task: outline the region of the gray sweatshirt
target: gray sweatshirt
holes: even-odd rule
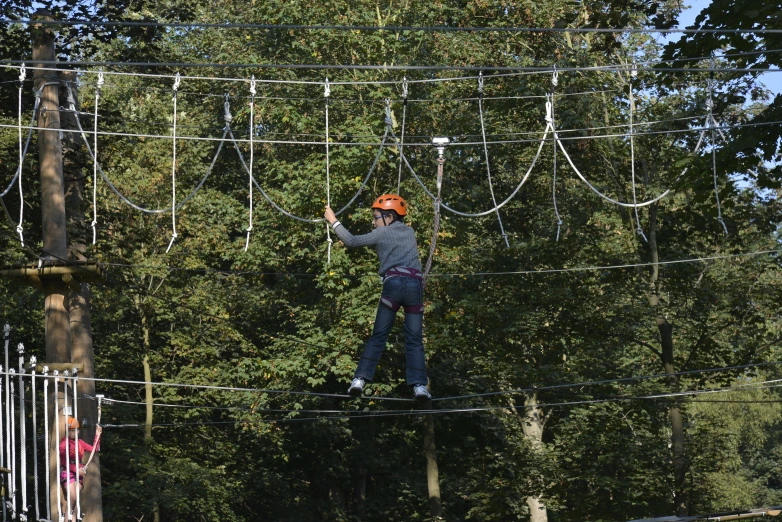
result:
[[[400,266],[414,268],[418,270],[422,269],[419,257],[414,230],[410,227],[401,222],[394,222],[388,226],[376,228],[368,234],[353,236],[340,222],[334,229],[337,235],[347,247],[352,248],[367,246],[375,246],[379,261],[379,268],[378,272],[382,277],[389,269]]]

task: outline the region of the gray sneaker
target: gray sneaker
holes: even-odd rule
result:
[[[427,389],[425,385],[421,384],[416,384],[413,388],[415,399],[420,400],[431,400],[432,398],[431,394]]]
[[[365,379],[357,377],[353,379],[349,388],[348,391],[349,394],[355,397],[359,397],[362,395],[364,384],[365,386]]]

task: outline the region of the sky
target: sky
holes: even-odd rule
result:
[[[686,4],[691,6],[682,12],[679,18],[679,23],[677,27],[684,28],[693,24],[696,16],[706,7],[711,3],[711,0],[688,0]],[[778,69],[763,74],[760,81],[774,94],[782,94],[782,71]],[[678,34],[668,38],[677,39],[682,35]]]

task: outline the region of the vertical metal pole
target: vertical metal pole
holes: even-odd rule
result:
[[[70,371],[66,370],[64,372],[64,387],[63,391],[64,399],[63,417],[65,420],[65,435],[64,439],[65,443],[65,461],[64,466],[66,478],[66,519],[69,520],[72,518],[71,502],[70,481],[71,458],[70,453],[70,427],[68,422],[69,418],[68,395],[68,391],[67,387],[70,375]],[[78,479],[78,472],[77,474],[77,481]]]
[[[81,520],[80,497],[80,493],[79,474],[81,465],[81,461],[79,449],[80,441],[79,435],[80,435],[78,424],[77,425],[75,439],[74,459],[76,468],[76,477],[77,481],[76,494],[76,501],[75,520]],[[73,372],[73,417],[78,421],[78,368],[74,367]]]
[[[39,486],[38,465],[37,418],[36,372],[37,357],[33,356],[30,358],[31,372],[31,384],[32,406],[32,430],[33,452],[34,491],[35,511],[35,519],[37,522],[40,518]]]
[[[11,503],[11,509],[14,517],[18,514],[16,503],[17,490],[16,489],[16,442],[14,421],[15,415],[14,401],[12,399],[15,393],[13,378],[16,370],[10,367],[8,381],[10,385],[9,401],[10,411],[9,419],[10,429],[10,438],[9,442],[10,446],[10,461],[11,476],[10,481]]]
[[[5,412],[7,408],[8,395],[3,393],[4,389],[4,381],[7,381],[7,377],[1,373],[8,368],[7,364],[4,366],[0,366],[0,434],[6,441],[8,438],[5,430]],[[10,334],[10,325],[4,324],[4,337],[5,353],[7,353]],[[0,443],[0,467],[5,467],[6,452],[4,445]],[[0,502],[2,506],[3,522],[7,522],[7,513],[5,499],[0,497]],[[7,492],[8,484],[8,475],[2,472],[2,484]]]
[[[21,492],[21,512],[20,517],[27,518],[27,474],[26,451],[26,410],[24,396],[24,376],[25,372],[24,367],[24,345],[19,343],[17,349],[19,356],[19,375],[18,379],[19,387],[19,429],[20,451],[20,462],[19,485]]]
[[[59,371],[55,370],[54,372],[54,382],[55,386],[54,395],[55,400],[54,407],[54,421],[55,445],[54,447],[56,467],[55,483],[57,508],[58,522],[62,517],[62,502],[61,491],[59,485],[59,478],[58,476],[61,472],[61,464],[59,447],[60,443],[60,430],[59,428],[61,423],[59,405]]]
[[[51,476],[50,469],[51,465],[50,452],[49,410],[49,393],[48,395],[49,385],[48,366],[43,366],[44,384],[44,430],[45,452],[45,464],[46,500],[47,498],[46,506],[47,520],[51,520]]]

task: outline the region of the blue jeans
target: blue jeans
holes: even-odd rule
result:
[[[423,344],[422,328],[423,324],[423,283],[419,279],[410,277],[392,277],[385,280],[377,311],[372,335],[367,342],[362,356],[355,372],[354,377],[372,380],[378,363],[384,349],[398,309],[403,306],[405,312],[404,325],[405,330],[406,380],[408,385],[427,384],[428,380]]]

